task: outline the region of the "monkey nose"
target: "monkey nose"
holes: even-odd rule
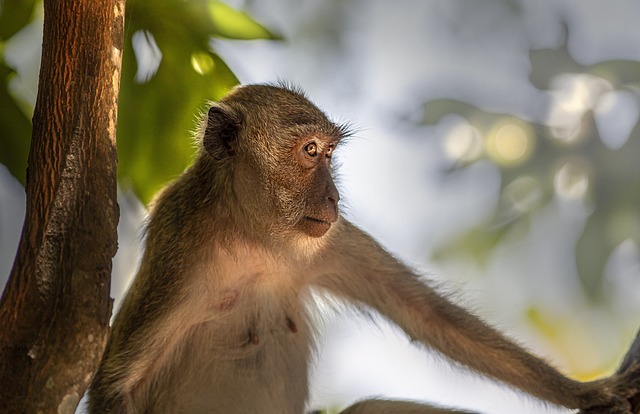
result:
[[[328,196],[327,199],[327,205],[329,216],[331,222],[335,222],[337,220],[338,216],[338,206],[339,196]]]
[[[326,196],[329,201],[334,204],[337,204],[340,199],[340,196],[338,191],[334,184],[331,182],[327,187],[325,191]]]
[[[323,194],[324,201],[326,212],[328,216],[330,222],[335,222],[338,218],[338,203],[340,199],[340,196],[338,191],[330,176],[329,176],[325,182],[325,186]]]

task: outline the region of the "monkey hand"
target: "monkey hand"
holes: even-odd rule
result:
[[[591,407],[586,409],[580,410],[578,414],[634,414],[631,410],[631,405],[628,401],[621,398],[613,398],[608,405],[596,406]]]
[[[621,372],[617,373],[610,377],[593,383],[600,385],[600,402],[582,410],[577,414],[640,414],[640,362],[636,361]]]

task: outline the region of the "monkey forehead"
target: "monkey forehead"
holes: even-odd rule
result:
[[[309,100],[301,89],[286,85],[255,84],[238,86],[222,100],[228,104],[241,106],[248,122],[253,123],[261,128],[271,128],[298,136],[313,134],[318,134],[337,139],[349,135],[349,127],[345,124],[336,124],[327,117],[324,112]]]

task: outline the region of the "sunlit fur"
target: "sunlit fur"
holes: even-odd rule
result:
[[[327,149],[349,134],[348,129],[331,121],[298,90],[281,86],[253,85],[238,88],[210,108],[199,131],[198,154],[193,165],[156,197],[150,213],[145,253],[139,271],[116,316],[107,349],[89,392],[90,413],[148,414],[169,413],[247,414],[251,413],[302,414],[307,407],[309,363],[314,345],[315,298],[329,293],[342,303],[377,311],[403,329],[412,340],[431,347],[457,363],[547,401],[574,409],[598,406],[598,413],[631,414],[626,398],[637,388],[640,376],[635,372],[597,382],[579,383],[565,377],[444,297],[421,277],[387,253],[376,241],[337,214],[337,191],[333,183],[331,161]],[[345,413],[392,414],[443,413],[448,411],[421,404],[371,399],[353,405]],[[302,152],[309,139],[317,145],[319,157]]]

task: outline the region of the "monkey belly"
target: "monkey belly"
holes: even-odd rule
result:
[[[160,413],[222,413],[233,414],[262,412],[266,413],[303,414],[308,393],[308,362],[310,355],[310,337],[306,321],[289,316],[283,311],[267,311],[259,315],[234,314],[201,324],[193,329],[173,363],[174,367],[168,375],[160,375],[150,394],[153,407],[149,412]]]

